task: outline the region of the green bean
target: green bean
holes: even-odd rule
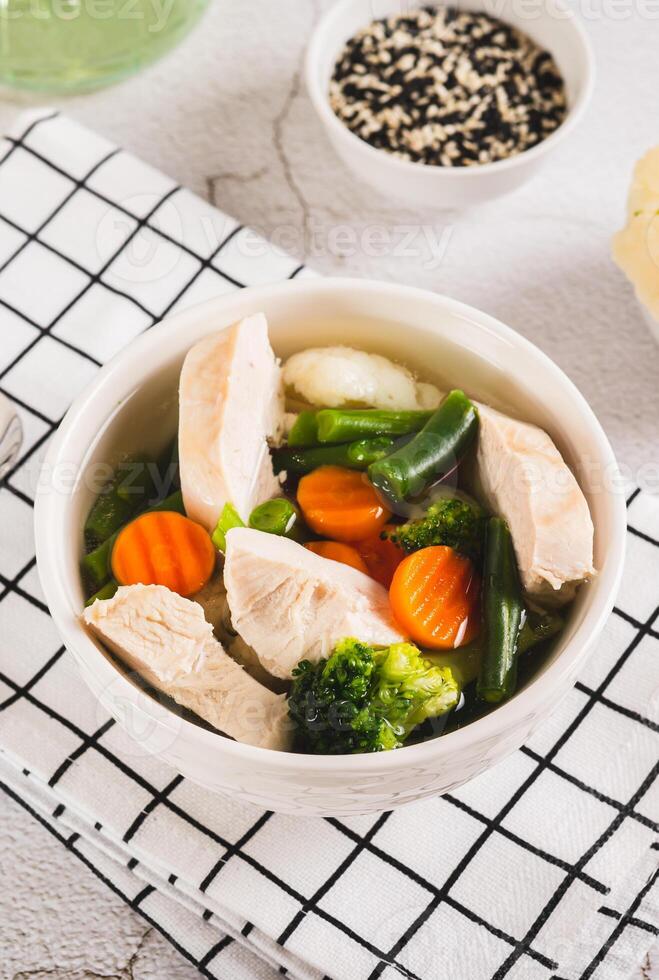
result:
[[[84,536],[85,544],[88,549],[93,549],[109,538],[115,531],[130,520],[135,511],[137,504],[123,496],[119,491],[118,485],[123,477],[113,479],[112,483],[105,487],[93,503],[84,525]]]
[[[115,594],[119,586],[115,579],[111,579],[106,584],[93,595],[86,600],[85,607],[92,605],[97,600],[104,600],[111,599]]]
[[[348,444],[346,448],[348,463],[352,468],[367,469],[372,463],[384,458],[408,440],[404,437],[396,440],[386,436],[381,436],[370,439],[359,440]]]
[[[315,413],[319,443],[335,443],[352,442],[366,438],[385,436],[399,436],[419,431],[429,421],[434,412],[429,411],[388,411],[375,409],[352,410],[348,409],[322,409]]]
[[[317,411],[309,410],[303,410],[298,415],[289,433],[287,441],[289,447],[306,447],[313,446],[318,444],[318,431],[316,419]]]
[[[515,691],[519,635],[524,610],[517,566],[512,540],[507,524],[502,519],[494,517],[488,521],[483,576],[483,656],[477,684],[477,694],[480,699],[492,703],[497,703],[510,697]]]
[[[373,484],[389,502],[393,509],[418,496],[430,485],[453,470],[475,437],[478,426],[478,415],[475,407],[461,390],[453,390],[447,395],[420,432],[405,446],[369,467],[368,476]]]
[[[245,524],[234,506],[230,503],[225,503],[215,528],[211,535],[211,539],[216,548],[223,553],[226,551],[226,535],[231,528],[240,527],[245,527]]]
[[[132,503],[134,511],[150,500],[157,498],[157,482],[159,475],[156,462],[147,458],[143,460],[135,460],[122,465],[117,472],[119,479],[116,490],[117,494],[121,499]]]
[[[177,490],[169,496],[145,509],[140,513],[155,512],[173,511],[185,515],[185,510],[181,491]]]
[[[113,544],[118,532],[84,557],[80,563],[84,581],[89,591],[93,592],[101,588],[110,576],[110,561]]]
[[[120,528],[99,546],[84,556],[81,562],[81,567],[84,580],[91,592],[101,588],[110,579],[110,562],[112,550],[115,541],[121,529]],[[174,511],[185,514],[181,492],[177,491],[159,503],[149,508],[143,512],[160,511]]]
[[[394,450],[397,443],[387,436],[339,445],[331,445],[302,449],[283,448],[273,452],[273,463],[275,472],[285,471],[290,475],[303,475],[321,466],[332,465],[355,469],[365,470],[373,462],[382,458]]]
[[[286,537],[299,541],[304,539],[299,511],[292,502],[285,498],[277,498],[265,502],[255,507],[249,518],[249,527],[268,533]]]
[[[97,497],[89,512],[84,527],[85,544],[88,549],[92,549],[101,544],[128,521],[136,512],[157,495],[156,480],[156,466],[152,461],[145,459],[127,459],[118,466],[113,477]]]

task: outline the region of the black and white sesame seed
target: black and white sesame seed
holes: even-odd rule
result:
[[[335,66],[330,85],[330,103],[335,114],[352,132],[373,146],[410,161],[441,166],[473,166],[509,158],[541,142],[562,123],[567,109],[564,82],[552,57],[524,33],[484,13],[461,11],[451,7],[425,7],[416,12],[374,21],[347,42]]]

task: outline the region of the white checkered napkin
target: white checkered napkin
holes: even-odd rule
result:
[[[273,978],[280,970],[305,980],[417,979],[625,980],[659,933],[656,836],[659,813],[659,499],[637,492],[630,501],[629,558],[618,606],[594,655],[574,689],[527,745],[503,763],[455,793],[374,817],[306,821],[262,812],[210,795],[139,749],[94,701],[62,647],[43,600],[35,569],[32,510],[40,457],[67,405],[103,361],[169,310],[243,285],[302,274],[293,261],[223,215],[153,170],[59,115],[36,114],[0,146],[0,387],[18,406],[26,435],[21,455],[0,491],[0,776],[4,789],[210,978]]]

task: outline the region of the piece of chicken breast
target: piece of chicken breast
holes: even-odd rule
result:
[[[314,554],[295,541],[247,528],[235,528],[228,531],[224,578],[234,628],[254,650],[267,671],[280,678],[290,678],[294,667],[304,658],[315,662],[329,655],[336,643],[345,637],[355,637],[367,643],[386,645],[401,641],[404,637],[392,616],[387,591],[377,582],[356,569]]]
[[[226,653],[214,636],[211,624],[205,620],[202,607],[198,603],[182,597],[163,586],[134,585],[120,588],[110,600],[98,600],[84,610],[83,620],[97,637],[131,669],[138,673],[148,683],[232,738],[248,744],[280,750],[290,748],[291,729],[285,696],[272,692],[256,681]]]
[[[222,572],[218,568],[210,581],[198,592],[194,594],[191,598],[202,607],[205,619],[211,624],[215,636],[232,659],[247,670],[250,675],[261,684],[277,693],[283,693],[288,685],[279,678],[274,677],[266,671],[255,653],[233,629]]]
[[[188,351],[181,372],[179,390],[179,462],[182,493],[187,516],[213,531],[225,503],[232,503],[245,523],[255,505],[279,493],[280,485],[273,471],[267,444],[267,437],[276,438],[283,425],[283,392],[280,369],[268,340],[267,321],[262,313],[241,320],[233,326],[203,339]]]
[[[593,525],[587,502],[575,478],[548,434],[536,426],[516,420],[482,404],[478,404],[480,422],[476,460],[479,488],[489,509],[507,521],[511,532],[523,587],[533,598],[558,605],[571,600],[578,584],[593,574]]]

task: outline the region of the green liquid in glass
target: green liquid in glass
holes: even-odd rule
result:
[[[0,0],[0,83],[38,90],[68,92],[94,88],[120,79],[161,56],[180,40],[200,16],[209,0]]]

